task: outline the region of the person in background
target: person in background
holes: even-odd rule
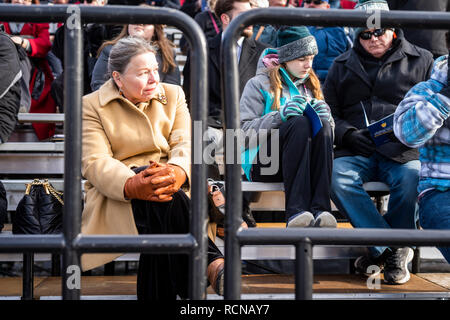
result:
[[[337,57],[352,47],[352,41],[344,27],[332,27],[310,26],[308,28],[310,32],[316,39],[318,47],[318,56],[314,59],[313,68],[322,84],[324,83],[330,67],[336,57]],[[306,9],[317,9],[326,10],[330,9],[330,0],[306,0],[303,2]]]
[[[11,35],[11,39],[25,50],[32,64],[30,74],[30,81],[29,88],[31,96],[31,104],[29,110],[30,113],[56,113],[56,104],[50,93],[51,86],[54,79],[47,57],[52,45],[50,41],[49,28],[48,23],[7,22],[0,22],[5,27],[5,32]],[[38,139],[41,140],[47,139],[53,136],[55,132],[55,124],[33,123],[32,125]],[[35,4],[39,4],[39,0],[11,0],[10,4],[30,5]]]
[[[21,82],[22,74],[20,58],[18,50],[21,50],[8,34],[0,31],[0,68],[2,71],[2,76],[0,79],[0,144],[8,141],[17,124],[17,116],[19,111],[21,99]],[[0,217],[2,214],[0,208]]]
[[[253,28],[253,39],[261,42],[273,48],[277,47],[277,43],[278,29],[282,26],[278,25],[273,25],[268,24],[264,25],[255,25]],[[288,3],[287,0],[268,0],[269,7],[286,7]]]
[[[418,187],[418,197],[420,226],[425,229],[450,229],[450,107],[450,87],[449,54],[436,59],[430,79],[414,86],[407,94],[396,110],[394,120],[394,130],[395,134],[401,142],[410,147],[419,148],[421,165],[420,176]],[[450,247],[438,247],[448,263],[450,263]]]
[[[189,232],[190,214],[190,200],[185,191],[189,191],[191,162],[191,119],[181,87],[160,82],[155,49],[145,39],[134,37],[121,38],[112,48],[108,62],[108,72],[111,77],[100,89],[83,97],[82,174],[87,180],[85,187],[86,194],[81,228],[82,234],[117,234],[127,235],[150,234],[185,234]],[[187,297],[189,260],[187,255],[173,254],[140,254],[137,281],[137,300],[161,300]],[[223,294],[223,281],[224,259],[218,248],[208,238],[208,279],[216,293]],[[82,270],[89,270],[113,260],[118,254],[86,254],[81,257]]]
[[[286,227],[336,227],[338,222],[330,212],[330,187],[333,157],[333,121],[329,107],[323,100],[320,82],[312,69],[313,60],[318,51],[315,39],[305,27],[287,27],[279,30],[279,45],[277,49],[266,49],[262,58],[265,67],[261,66],[256,76],[248,81],[240,101],[241,126],[249,142],[258,136],[258,146],[247,143],[241,157],[244,171],[248,180],[260,182],[283,182],[286,201]],[[266,130],[279,130],[279,140],[273,141],[273,137],[264,139]],[[314,121],[307,115],[308,109],[317,117]],[[261,154],[270,155],[270,161],[263,161]],[[323,125],[317,130],[314,125],[315,120]],[[264,172],[275,166],[271,174]],[[265,147],[266,151],[260,152]]]
[[[209,87],[208,102],[207,137],[209,145],[214,143],[215,149],[214,159],[212,159],[213,164],[209,166],[209,177],[215,179],[219,179],[220,175],[218,165],[221,160],[220,155],[223,155],[223,118],[221,80],[222,74],[220,68],[220,52],[223,33],[229,25],[233,19],[243,12],[251,10],[251,6],[249,0],[217,0],[215,7],[215,14],[221,19],[223,31],[208,41],[208,79]],[[252,31],[252,27],[250,26],[245,29],[237,43],[238,49],[239,90],[241,94],[247,81],[255,75],[259,56],[267,46],[261,42],[251,39]],[[189,105],[190,99],[190,88],[192,84],[190,82],[190,56],[188,56],[183,72],[184,78],[183,88]],[[249,227],[254,227],[256,224],[249,207],[249,197],[251,196],[244,192],[243,218]]]
[[[213,38],[222,32],[222,23],[220,19],[216,15],[214,11],[214,7],[217,0],[209,0],[206,8],[202,11],[196,14],[194,20],[199,24],[201,28],[204,32],[207,39],[207,41]]]
[[[166,38],[163,25],[146,25],[142,24],[136,25],[130,24],[123,27],[121,32],[115,39],[106,42],[99,48],[98,55],[98,59],[94,67],[92,76],[91,85],[92,91],[98,90],[102,84],[106,81],[107,75],[107,69],[109,54],[113,45],[119,41],[119,40],[128,36],[139,37],[154,45],[157,50],[157,55],[156,55],[159,67],[159,71],[160,81],[162,82],[181,85],[180,72],[175,59],[176,56],[173,44]]]
[[[421,28],[405,28],[404,30],[405,38],[410,42],[418,46],[428,50],[433,54],[434,59],[447,54],[446,30],[441,30]],[[435,0],[431,1],[415,0],[387,0],[388,3],[391,10],[422,11],[427,11],[448,12],[450,9],[450,0]]]
[[[123,28],[123,25],[108,25],[93,23],[86,24],[82,24],[83,42],[83,62],[85,67],[83,69],[83,90],[84,94],[90,93],[91,89],[90,85],[92,76],[93,69],[97,60],[97,53],[103,42],[111,39],[117,36]],[[60,113],[64,112],[64,96],[63,98],[64,87],[63,83],[64,77],[64,70],[55,80],[52,84],[51,92],[52,96],[56,102]],[[64,47],[65,29],[64,25],[57,29],[52,48],[52,52],[61,62],[64,69]],[[106,4],[106,0],[85,0],[82,5],[97,6],[102,6]]]
[[[324,87],[325,100],[329,105],[336,123],[335,136],[335,145],[331,197],[338,210],[347,216],[355,228],[415,229],[417,218],[416,203],[420,164],[417,149],[407,147],[395,139],[379,146],[375,145],[367,127],[371,123],[393,114],[408,91],[417,83],[429,78],[433,64],[432,53],[407,42],[401,29],[381,28],[357,28],[353,48],[336,58],[329,71]],[[355,262],[356,272],[370,275],[369,266],[378,265],[380,273],[384,268],[384,280],[390,284],[404,284],[411,278],[407,266],[413,257],[413,250],[408,247],[370,247],[368,255],[359,257]],[[390,195],[387,212],[383,215],[379,213],[370,197],[363,188],[363,184],[370,181],[381,181],[389,185]],[[361,10],[383,9],[389,10],[387,3],[382,0],[361,1],[354,9]]]

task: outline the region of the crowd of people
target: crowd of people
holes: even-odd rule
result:
[[[446,31],[363,27],[357,28],[269,25],[248,26],[237,41],[241,126],[247,138],[242,150],[243,180],[284,183],[286,203],[286,227],[291,228],[336,228],[338,223],[331,211],[330,199],[355,228],[450,229],[450,95]],[[82,174],[87,180],[82,226],[83,234],[187,233],[189,229],[191,139],[190,94],[191,82],[189,46],[183,39],[180,43],[182,52],[187,55],[182,82],[174,46],[166,37],[163,25],[111,25],[83,24],[84,47],[83,151]],[[0,63],[8,72],[0,81],[0,142],[6,142],[16,123],[18,112],[44,113],[63,112],[64,27],[57,23],[51,36],[48,23],[0,22]],[[207,37],[208,105],[207,141],[215,151],[208,175],[212,178],[219,178],[218,165],[223,148],[224,113],[222,107],[220,50],[223,33],[237,15],[257,7],[302,7],[314,10],[342,9],[363,10],[419,10],[448,11],[449,0],[429,1],[363,0],[355,1],[307,0],[215,0],[203,2],[197,0],[123,1],[85,0],[85,5],[112,5],[117,4],[166,6],[179,9],[196,19]],[[186,297],[188,261],[185,256],[141,254],[138,276],[138,299]],[[356,259],[356,272],[368,273],[369,267],[376,264],[388,284],[404,284],[410,277],[407,265],[413,258],[412,247],[370,247],[367,255]],[[208,281],[219,294],[223,293],[224,258],[210,235],[208,245]],[[382,181],[389,186],[390,196],[386,214],[380,214],[362,185],[371,181]],[[382,143],[375,139],[368,127],[386,117],[392,120],[393,130]],[[113,260],[117,255],[83,255],[83,269],[88,270]],[[249,207],[251,194],[244,193],[243,227],[256,226]],[[42,141],[55,134],[52,124],[33,124],[37,137]],[[12,4],[33,5],[40,0],[11,0]],[[273,164],[262,159],[269,154],[277,164],[277,170],[268,174]],[[441,253],[450,263],[450,249],[442,246]],[[70,2],[54,0],[53,4]]]

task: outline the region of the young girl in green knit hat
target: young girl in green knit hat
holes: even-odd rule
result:
[[[318,52],[315,38],[311,35],[306,27],[285,27],[278,32],[278,49],[266,49],[261,58],[259,71],[255,77],[249,80],[243,92],[240,103],[241,125],[248,139],[242,153],[242,165],[248,180],[266,182],[284,182],[286,205],[286,221],[288,227],[336,227],[336,220],[330,212],[330,186],[332,167],[333,129],[334,124],[328,105],[324,102],[319,80],[312,69],[312,61]],[[270,156],[269,160],[265,155]]]

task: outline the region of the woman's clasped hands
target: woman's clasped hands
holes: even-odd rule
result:
[[[150,166],[127,180],[124,187],[124,194],[127,199],[137,199],[158,202],[167,202],[172,200],[172,195],[178,191],[186,180],[186,175],[183,169],[175,165],[161,163],[150,161]]]

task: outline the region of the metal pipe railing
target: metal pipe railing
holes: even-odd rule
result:
[[[254,9],[241,14],[231,21],[224,33],[221,49],[222,97],[222,104],[225,116],[225,129],[240,130],[239,103],[238,68],[236,52],[236,43],[244,28],[250,25],[258,23],[263,24],[291,25],[348,26],[355,27],[364,26],[374,18],[374,14],[378,14],[380,27],[400,27],[446,29],[450,29],[450,14],[439,12],[381,11],[375,12],[368,12],[356,10],[316,10],[296,8],[269,8],[265,9]],[[450,236],[440,231],[428,231],[421,236],[419,231],[398,232],[397,230],[388,230],[386,235],[383,230],[308,230],[276,230],[272,229],[258,230],[240,230],[240,214],[242,210],[241,169],[240,162],[235,161],[231,163],[227,162],[225,166],[226,186],[225,249],[225,299],[239,299],[241,287],[241,244],[262,244],[289,243],[295,245],[303,243],[309,238],[313,244],[359,244],[363,245],[412,243],[433,245],[450,243]],[[235,136],[233,143],[225,140],[225,160],[239,158],[240,148],[238,140]],[[303,284],[303,292],[296,291],[296,298],[310,297],[309,292],[312,287],[312,276],[307,284]],[[379,232],[385,236],[381,239],[377,236]],[[428,236],[430,241],[425,240]]]
[[[65,284],[69,276],[66,272],[71,265],[79,266],[79,255],[85,251],[97,251],[91,246],[96,243],[105,251],[111,250],[159,252],[164,248],[176,252],[190,252],[190,272],[189,297],[193,299],[205,299],[206,290],[206,267],[207,235],[206,231],[207,217],[207,204],[205,194],[206,186],[206,167],[201,163],[196,165],[193,158],[196,153],[202,153],[205,144],[200,137],[193,137],[192,149],[191,206],[190,233],[192,237],[182,238],[177,244],[166,237],[146,236],[149,241],[143,242],[136,240],[124,239],[126,243],[119,244],[114,235],[106,236],[100,240],[94,237],[87,237],[85,241],[80,233],[81,215],[81,171],[81,117],[82,113],[81,102],[83,82],[82,77],[82,38],[80,25],[87,23],[108,23],[123,24],[134,23],[168,24],[176,27],[184,33],[190,45],[192,57],[191,62],[191,82],[198,84],[191,87],[191,115],[193,121],[200,121],[202,130],[206,130],[207,106],[206,47],[206,39],[198,24],[190,17],[178,10],[163,8],[150,8],[123,6],[111,6],[99,7],[72,5],[43,6],[39,5],[28,6],[5,4],[0,4],[0,21],[27,22],[66,22],[65,47],[65,102],[67,106],[65,116],[65,132],[65,169],[64,192],[65,199],[63,236],[56,241],[54,237],[46,235],[32,236],[35,241],[34,246],[20,236],[3,237],[0,252],[14,250],[14,252],[26,251],[57,250],[63,252],[63,299],[80,299],[79,289],[70,288]]]

